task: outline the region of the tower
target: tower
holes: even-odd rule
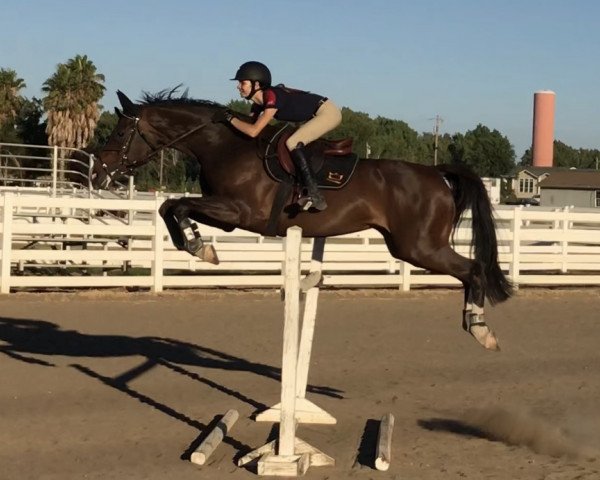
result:
[[[554,123],[555,103],[556,92],[548,90],[541,90],[534,93],[533,129],[532,142],[533,166],[548,167],[553,167],[553,162]]]

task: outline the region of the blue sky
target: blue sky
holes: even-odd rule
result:
[[[106,77],[107,92],[101,103],[110,110],[117,104],[115,92],[119,88],[135,100],[144,91],[154,92],[183,82],[192,96],[226,103],[238,95],[230,79],[241,62],[258,59],[270,66],[275,82],[327,95],[339,105],[358,111],[405,121],[418,132],[432,131],[436,114],[443,118],[441,133],[467,132],[479,123],[498,130],[512,142],[518,157],[531,145],[533,93],[544,88],[556,91],[555,138],[575,148],[600,148],[600,27],[600,3],[596,0],[495,0],[439,0],[419,1],[389,0],[247,0],[127,0],[52,0],[2,0],[0,36],[0,67],[14,69],[27,84],[25,96],[42,96],[41,86],[55,71],[57,65],[78,54],[86,54]]]

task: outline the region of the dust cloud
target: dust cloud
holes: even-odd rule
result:
[[[576,415],[570,415],[560,422],[555,422],[522,408],[490,406],[483,408],[472,410],[462,416],[462,422],[479,431],[490,440],[500,441],[508,445],[517,446],[525,446],[537,453],[549,455],[555,457],[566,457],[575,459],[592,461],[600,459],[600,418],[589,417],[582,412]]]

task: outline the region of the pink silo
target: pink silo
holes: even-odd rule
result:
[[[533,132],[532,144],[533,166],[548,167],[553,167],[554,118],[555,110],[555,92],[548,90],[542,90],[534,93]]]

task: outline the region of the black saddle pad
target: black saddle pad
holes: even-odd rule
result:
[[[314,173],[318,184],[320,188],[331,189],[339,189],[345,186],[350,179],[354,172],[358,161],[358,156],[353,153],[346,155],[325,155],[318,151],[314,153],[312,144],[307,147],[307,152],[309,157],[308,161]],[[281,165],[277,155],[277,142],[280,137],[285,131],[287,127],[283,127],[269,142],[266,147],[264,157],[265,168],[271,177],[276,181],[290,183],[294,183],[294,176],[289,174]]]

